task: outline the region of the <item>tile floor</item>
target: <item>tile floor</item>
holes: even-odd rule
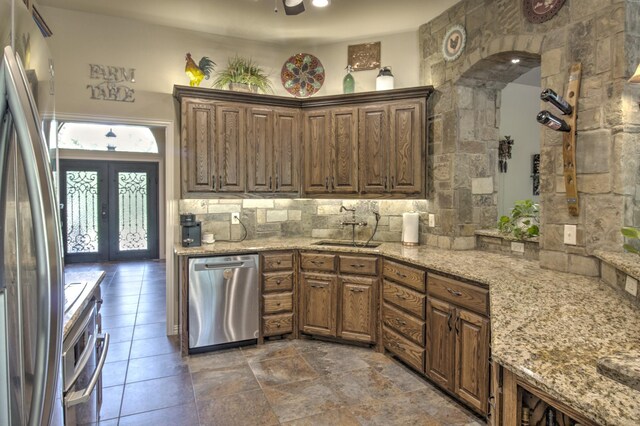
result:
[[[391,358],[368,349],[311,340],[277,341],[259,347],[255,346],[181,358],[175,337],[165,337],[165,266],[163,262],[150,261],[83,265],[71,265],[68,269],[103,269],[108,273],[102,285],[103,305],[103,328],[111,334],[111,343],[103,374],[104,397],[100,425],[154,425],[328,425],[484,425],[482,421],[431,385]]]

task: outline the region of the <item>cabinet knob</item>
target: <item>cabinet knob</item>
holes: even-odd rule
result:
[[[276,262],[277,265],[280,265],[281,263],[280,259],[279,261],[278,259]]]
[[[276,285],[280,285],[281,284],[281,280],[279,279],[277,280],[276,281]]]
[[[406,321],[402,320],[398,318],[397,317],[396,321],[399,325],[406,326]]]
[[[281,326],[282,325],[278,322],[277,324],[276,322],[276,328],[280,328]]]
[[[276,306],[279,306],[277,307],[281,306],[281,302],[276,302]]]

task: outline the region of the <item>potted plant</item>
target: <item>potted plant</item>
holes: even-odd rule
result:
[[[621,229],[622,235],[627,238],[628,243],[623,244],[623,248],[628,252],[640,255],[640,228],[629,227],[625,227]]]
[[[229,90],[249,92],[257,93],[259,91],[266,93],[273,93],[271,82],[267,75],[261,67],[254,63],[252,59],[247,59],[237,55],[229,59],[227,67],[216,75],[217,77],[212,86],[216,88],[229,88]]]
[[[498,222],[498,228],[501,233],[511,235],[518,239],[523,239],[539,236],[539,205],[529,199],[516,201],[510,216],[501,216]]]

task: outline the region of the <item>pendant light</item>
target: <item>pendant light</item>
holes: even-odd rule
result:
[[[312,5],[316,7],[322,8],[328,6],[329,4],[329,0],[312,0]]]
[[[111,143],[110,140],[115,139],[117,136],[113,131],[111,127],[110,129],[105,135],[106,138],[108,138],[107,149],[109,151],[114,151],[116,150],[116,146],[115,143]]]

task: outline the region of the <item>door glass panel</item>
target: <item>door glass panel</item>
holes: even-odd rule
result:
[[[67,243],[67,253],[98,253],[98,171],[66,171],[66,209],[67,219],[66,223]]]
[[[148,200],[148,184],[147,173],[131,172],[118,172],[118,195],[119,213],[118,217],[119,231],[119,251],[143,250],[147,250],[148,246],[148,216],[147,212]]]

